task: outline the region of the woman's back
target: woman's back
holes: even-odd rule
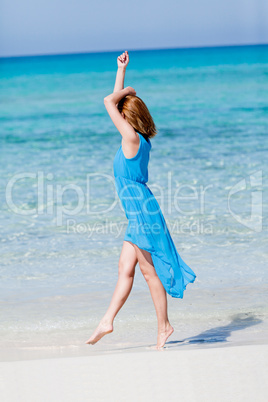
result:
[[[148,181],[148,165],[150,156],[151,144],[149,137],[147,141],[139,132],[140,141],[139,148],[136,154],[133,158],[126,158],[123,153],[122,144],[115,155],[113,166],[115,179],[117,177],[122,177],[136,182],[145,183]]]

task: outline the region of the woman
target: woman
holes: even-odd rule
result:
[[[116,315],[127,299],[132,288],[137,261],[149,287],[156,311],[158,323],[157,349],[163,348],[168,337],[175,331],[169,322],[167,310],[167,292],[173,297],[181,298],[188,282],[194,282],[196,275],[179,256],[171,237],[160,208],[153,194],[146,184],[148,180],[148,170],[149,154],[152,146],[150,139],[157,134],[156,127],[148,109],[142,100],[136,96],[135,90],[130,87],[124,88],[124,81],[125,71],[129,61],[129,56],[127,50],[117,58],[118,68],[115,85],[113,93],[104,98],[104,104],[114,124],[122,136],[122,143],[115,156],[113,164],[116,189],[129,222],[124,238],[123,245],[119,261],[119,268],[118,281],[109,307],[92,336],[88,339],[87,344],[94,344],[105,335],[113,331],[113,322]]]

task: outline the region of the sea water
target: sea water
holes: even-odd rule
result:
[[[1,266],[0,270],[1,310],[0,334],[3,359],[19,358],[19,350],[27,357],[32,350],[71,350],[75,353],[99,353],[117,350],[139,350],[156,342],[157,330],[156,315],[148,287],[137,265],[134,283],[130,296],[114,321],[114,331],[94,346],[84,345],[108,307],[117,281],[119,259],[127,220],[115,191],[112,168],[114,156],[121,143],[121,137],[105,109],[103,98],[113,92],[119,52],[113,52],[0,59],[1,223]],[[223,345],[233,342],[266,342],[268,338],[267,271],[267,194],[268,72],[268,46],[129,51],[130,62],[126,72],[125,86],[132,86],[147,105],[154,119],[159,134],[152,140],[148,185],[159,202],[178,252],[197,275],[196,282],[187,286],[183,299],[168,297],[169,319],[176,330],[165,346],[171,348],[206,345]]]

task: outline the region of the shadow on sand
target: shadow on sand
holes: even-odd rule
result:
[[[175,341],[167,341],[162,349],[163,350],[172,348],[177,346],[181,346],[191,344],[205,344],[203,343],[211,344],[219,342],[228,342],[227,338],[231,336],[232,332],[244,329],[259,324],[263,321],[255,315],[250,312],[248,313],[244,313],[236,314],[230,317],[231,321],[230,323],[224,326],[220,326],[209,329],[195,336]],[[134,350],[151,349],[155,350],[155,344],[153,345],[149,345],[129,346],[117,348],[113,348],[105,353],[113,353],[119,351]]]
[[[187,338],[177,341],[167,341],[165,345],[174,345],[184,343],[206,343],[223,342],[227,342],[227,338],[231,336],[231,333],[235,331],[242,330],[249,327],[260,324],[263,321],[253,314],[251,313],[244,313],[242,314],[236,314],[230,317],[231,318],[231,322],[225,326],[221,326],[209,329],[195,336]]]

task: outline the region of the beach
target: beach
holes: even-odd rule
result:
[[[157,340],[157,321],[154,307],[147,284],[137,264],[133,288],[129,297],[115,319],[114,332],[93,346],[84,344],[96,327],[109,305],[117,280],[119,259],[127,221],[115,191],[113,172],[113,158],[121,143],[121,138],[106,112],[102,99],[112,92],[116,71],[116,52],[12,58],[1,59],[0,94],[1,114],[0,198],[1,202],[0,243],[1,260],[0,273],[0,349],[1,393],[7,401],[78,400],[150,400],[221,401],[263,401],[268,399],[265,377],[267,373],[268,313],[267,232],[267,139],[268,47],[264,45],[186,49],[164,49],[132,52],[131,65],[126,73],[125,86],[131,85],[147,105],[156,123],[158,134],[152,140],[148,184],[158,201],[179,254],[197,276],[195,282],[188,284],[182,300],[168,296],[169,319],[175,330],[162,352],[151,350]]]
[[[0,363],[1,383],[1,399],[6,402],[21,401],[92,401],[163,401],[167,400],[176,401],[182,400],[186,402],[222,402],[227,401],[242,402],[252,401],[263,402],[267,401],[268,391],[267,377],[268,365],[268,344],[264,345],[247,345],[220,347],[175,351],[164,350],[135,353],[114,353],[110,355],[34,360]]]

